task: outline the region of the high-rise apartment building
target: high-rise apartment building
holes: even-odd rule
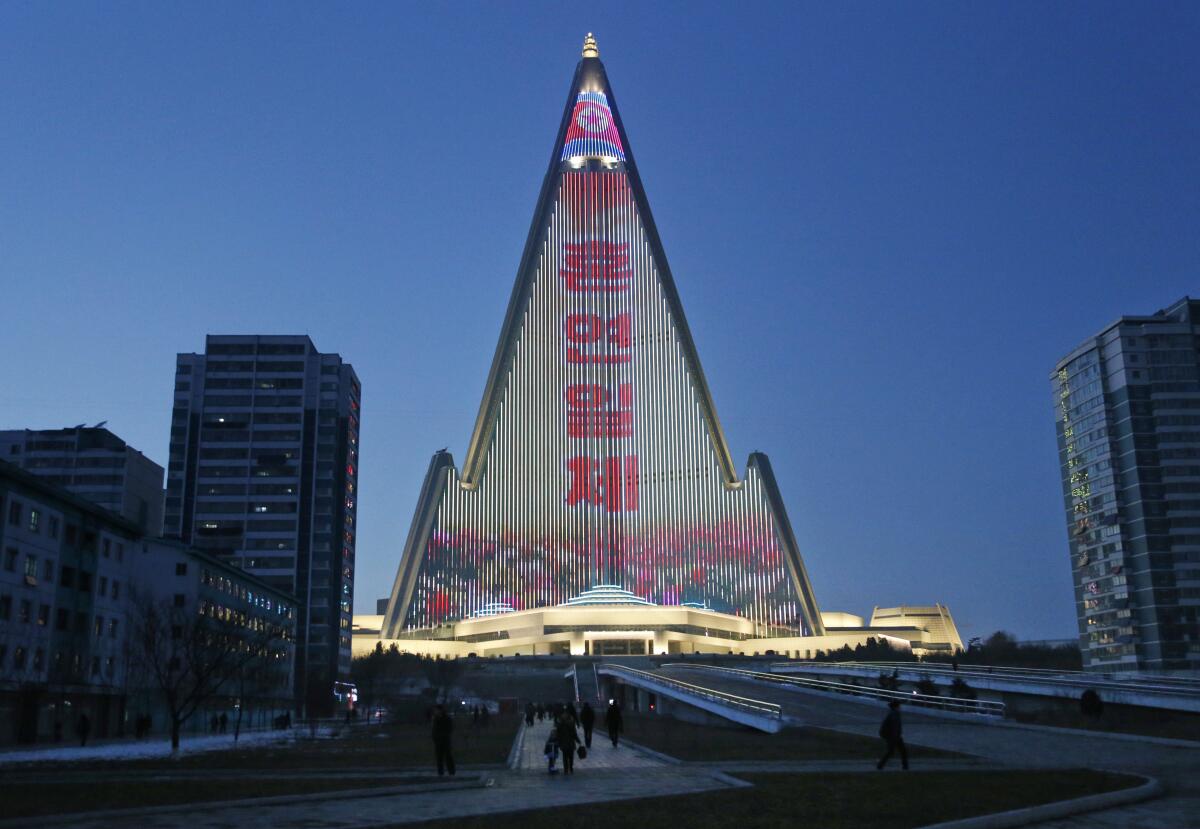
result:
[[[360,384],[353,368],[338,355],[319,352],[307,336],[208,336],[204,354],[178,354],[163,533],[215,555],[298,597],[296,690],[320,708],[335,679],[349,675],[359,444]]]
[[[1185,298],[1150,316],[1123,316],[1060,360],[1052,377],[1064,498],[1084,665],[1091,670],[1200,669],[1200,337],[1200,301]]]
[[[161,534],[163,514],[163,469],[106,428],[79,426],[71,428],[39,430],[0,430],[0,458],[109,510],[136,524],[145,535],[156,536]]]

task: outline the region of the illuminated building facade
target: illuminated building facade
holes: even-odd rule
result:
[[[558,606],[598,585],[619,588],[658,606],[697,608],[744,619],[757,631],[806,636],[824,633],[821,617],[767,457],[755,452],[740,478],[723,434],[595,41],[588,37],[571,89],[497,346],[477,420],[461,470],[444,450],[432,458],[380,629],[384,639],[450,625],[460,620]]]

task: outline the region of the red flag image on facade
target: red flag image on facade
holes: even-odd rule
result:
[[[597,437],[623,438],[631,436],[633,431],[633,391],[631,383],[620,383],[614,395],[598,384],[574,384],[567,386],[565,394],[567,406],[567,436],[576,438]]]
[[[608,512],[636,512],[639,505],[638,459],[635,454],[597,459],[586,456],[571,457],[567,462],[570,483],[565,503],[570,507],[584,504],[604,507]]]
[[[630,265],[629,246],[627,242],[593,241],[564,244],[563,262],[560,272],[567,290],[573,292],[619,292],[629,290],[634,273]]]
[[[585,313],[568,314],[564,323],[564,333],[569,345],[567,349],[566,361],[573,364],[604,363],[628,363],[632,356],[632,319],[629,313],[618,314],[607,319],[598,315]]]

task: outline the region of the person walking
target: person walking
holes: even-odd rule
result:
[[[536,712],[533,702],[528,702],[525,711],[525,722],[527,726],[532,726],[534,722]]]
[[[881,770],[896,751],[898,751],[902,762],[902,769],[909,769],[907,750],[902,738],[902,726],[899,701],[893,700],[888,703],[889,711],[882,722],[879,733],[881,738],[885,740],[887,747],[886,751],[877,764],[877,769]]]
[[[81,714],[76,727],[77,734],[80,739],[80,746],[85,747],[90,733],[91,725],[90,719],[86,713]]]
[[[573,775],[576,746],[578,742],[577,724],[569,710],[564,710],[557,720],[555,730],[558,746],[562,753],[563,763],[563,775]]]
[[[432,738],[434,743],[438,775],[443,776],[446,771],[453,777],[456,772],[456,768],[452,753],[451,739],[453,731],[453,721],[447,712],[444,706],[439,704],[436,708],[432,721]]]
[[[589,702],[584,702],[580,717],[580,722],[583,727],[585,746],[590,750],[592,743],[592,736],[595,720],[595,712]]]
[[[606,726],[614,749],[618,746],[619,735],[623,727],[623,719],[620,709],[614,699],[609,705],[605,716]]]
[[[224,735],[227,731],[228,719],[227,713],[221,712],[219,719],[219,732]]]

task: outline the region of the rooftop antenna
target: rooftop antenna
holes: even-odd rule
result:
[[[107,420],[104,420],[99,422],[92,427],[90,428],[99,428],[103,427],[107,424]]]

